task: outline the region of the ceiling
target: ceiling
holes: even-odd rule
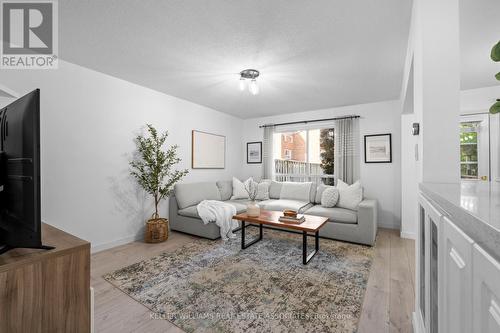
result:
[[[411,8],[410,0],[346,1],[316,0],[312,1],[294,0],[179,0],[175,1],[155,0],[116,0],[96,1],[67,0],[59,2],[60,31],[59,38],[60,55],[62,59],[118,77],[144,86],[243,118],[294,112],[397,98],[400,90]],[[260,94],[256,96],[238,90],[238,72],[248,68],[255,68],[262,72],[259,80]]]
[[[500,82],[495,79],[494,75],[500,71],[500,64],[493,62],[490,58],[490,53],[493,45],[500,40],[500,0],[460,0],[460,9],[461,75],[462,89],[470,89],[498,85]]]
[[[175,0],[116,0],[96,1],[66,0],[59,2],[59,46],[62,59],[242,118],[248,118],[395,99],[399,97],[404,65],[411,12],[411,0],[349,1],[316,0],[312,1],[294,0]],[[499,35],[493,13],[498,12],[498,0],[461,0],[472,3],[468,9],[475,14],[463,16],[463,26],[474,31],[463,34],[464,87],[469,88],[495,84],[491,67],[496,65],[477,60]],[[256,96],[238,90],[238,72],[248,68],[255,68],[262,72],[259,78],[260,94]],[[486,2],[492,7],[489,13],[472,9],[477,1]],[[482,28],[484,20],[494,27],[485,32]],[[464,52],[470,46],[474,46],[474,51]]]

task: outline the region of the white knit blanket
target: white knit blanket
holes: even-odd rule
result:
[[[235,207],[230,204],[219,201],[213,200],[204,200],[198,204],[197,207],[198,214],[204,223],[205,224],[212,222],[216,222],[216,225],[220,227],[220,234],[223,241],[226,241],[231,238],[236,238],[232,231],[238,227],[238,222],[231,218],[237,213]]]

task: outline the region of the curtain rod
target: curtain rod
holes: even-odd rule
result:
[[[328,118],[312,120],[299,121],[282,123],[274,124],[270,124],[260,125],[259,128],[272,127],[287,125],[300,124],[304,124],[317,122],[328,121],[345,119],[349,119],[360,118],[360,116],[358,115],[348,115],[350,116],[345,116],[332,118]]]

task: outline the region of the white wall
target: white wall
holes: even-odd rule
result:
[[[488,112],[489,108],[494,104],[497,98],[500,98],[500,85],[475,89],[465,90],[461,90],[460,101],[460,106],[461,114],[466,114]]]
[[[421,160],[415,161],[415,145],[418,144],[418,137],[411,135],[410,131],[412,123],[417,121],[413,111],[412,77],[408,82],[408,87],[406,97],[403,106],[403,113],[401,117],[401,127],[402,131],[401,140],[401,170],[402,174],[401,185],[401,193],[402,201],[401,208],[402,212],[401,219],[401,236],[415,239],[418,213],[417,208],[418,177]],[[500,94],[500,86],[496,86],[467,90],[460,91],[460,114],[464,115],[478,113],[487,113],[490,106]],[[500,179],[500,172],[499,161],[500,151],[499,147],[500,129],[500,115],[490,115],[490,138],[491,176],[493,180]]]
[[[458,140],[459,136],[460,81],[459,14],[459,0],[414,0],[413,5],[413,15],[410,39],[414,45],[413,50],[414,106],[415,118],[420,123],[421,131],[419,147],[422,163],[419,181],[430,182],[456,183],[460,181],[459,154]]]
[[[263,131],[258,126],[263,124],[318,119],[353,114],[361,116],[360,123],[361,164],[360,173],[366,197],[378,199],[379,205],[379,226],[396,229],[400,227],[401,208],[400,195],[400,106],[399,101],[382,102],[334,108],[268,117],[249,119],[245,120],[243,126],[243,139],[242,150],[246,149],[246,142],[263,141]],[[363,136],[369,134],[381,134],[383,133],[392,133],[392,141],[393,163],[387,164],[364,164]],[[262,177],[262,165],[243,164],[243,174],[247,176]]]
[[[242,120],[187,101],[176,98],[97,72],[72,64],[60,61],[60,68],[56,70],[0,70],[0,83],[23,95],[36,88],[41,88],[42,178],[42,220],[92,242],[94,250],[118,244],[140,237],[145,219],[151,214],[150,198],[144,197],[130,177],[128,171],[128,162],[134,149],[133,138],[144,124],[151,123],[159,129],[171,132],[167,143],[180,145],[181,168],[187,168],[191,171],[184,181],[228,179],[234,174],[239,175],[244,152],[241,148],[241,132]],[[227,139],[225,170],[191,170],[191,133],[195,129],[225,135]],[[168,216],[167,208],[165,204],[161,215]]]
[[[414,113],[401,114],[401,202],[401,237],[412,238],[416,238],[416,221],[418,214],[417,207],[418,177],[420,165],[420,160],[416,161],[416,147],[418,144],[418,136],[413,136],[411,132],[412,124],[416,121]]]

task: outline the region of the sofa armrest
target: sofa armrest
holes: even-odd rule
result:
[[[378,209],[378,204],[377,200],[369,199],[365,199],[359,204],[358,211],[358,223],[359,227],[363,229],[363,235],[367,242],[364,243],[374,245],[376,237],[377,231]]]
[[[169,203],[168,207],[169,213],[169,224],[175,224],[177,220],[178,210],[178,204],[176,198],[174,194],[171,194],[170,198],[169,196]]]

